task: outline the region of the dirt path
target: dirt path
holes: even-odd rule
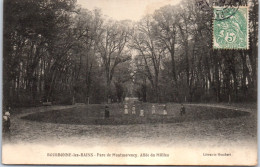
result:
[[[247,108],[239,106],[236,106],[236,104],[230,104],[232,105],[228,104],[186,104],[184,105],[194,106],[198,106],[211,107],[218,108],[229,109],[243,111],[253,113],[257,113],[254,111],[257,110],[252,107]]]
[[[74,105],[69,105],[65,106],[44,106],[31,108],[23,109],[16,109],[19,110],[15,112],[17,113],[17,112],[21,114],[15,114],[11,116],[13,117],[18,117],[20,118],[27,115],[37,112],[44,112],[54,110],[59,110],[73,108],[78,107]]]

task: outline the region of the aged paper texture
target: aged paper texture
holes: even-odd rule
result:
[[[257,164],[257,74],[258,42],[258,1],[230,0],[109,0],[4,0],[3,7],[3,89],[2,124],[2,164],[66,165],[246,165],[251,166]]]

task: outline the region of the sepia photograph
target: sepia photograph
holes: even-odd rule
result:
[[[2,0],[3,9],[2,76],[2,164],[39,165],[240,165],[252,166],[257,164],[257,94],[258,48],[258,0]]]

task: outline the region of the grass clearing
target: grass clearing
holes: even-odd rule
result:
[[[27,115],[21,118],[29,120],[44,122],[62,124],[94,125],[128,125],[133,124],[166,123],[176,123],[198,121],[216,119],[232,118],[251,115],[250,113],[238,110],[221,108],[200,106],[192,106],[186,105],[186,114],[182,116],[180,114],[180,104],[167,104],[167,115],[163,115],[163,111],[164,109],[163,105],[158,104],[154,104],[156,113],[152,115],[152,108],[153,104],[149,103],[145,103],[141,104],[135,104],[135,108],[136,114],[132,114],[132,108],[134,104],[128,104],[128,114],[124,114],[124,104],[113,104],[109,105],[110,114],[110,118],[104,118],[105,105],[84,105],[78,106],[74,108],[68,109],[56,110],[44,112],[40,112]],[[140,115],[140,109],[144,110],[144,115],[142,118]]]
[[[203,113],[200,119],[196,116],[196,120],[187,120],[183,122],[170,123],[157,121],[156,123],[152,123],[146,122],[138,124],[120,124],[115,126],[110,122],[104,125],[100,124],[80,123],[75,121],[80,120],[86,120],[86,111],[89,111],[89,117],[91,114],[98,119],[103,119],[105,105],[55,106],[28,108],[17,112],[22,114],[11,115],[11,143],[32,143],[52,145],[63,145],[65,144],[78,146],[104,146],[114,144],[125,146],[137,145],[144,146],[142,145],[186,146],[188,147],[196,145],[207,147],[222,146],[230,145],[237,146],[243,146],[247,147],[251,145],[255,148],[257,141],[257,115],[256,104],[249,104],[241,106],[224,104],[185,104],[187,117],[198,114],[199,109]],[[56,118],[59,118],[58,112],[63,115],[67,115],[63,121],[68,122],[68,118],[75,117],[74,113],[79,113],[74,121],[69,119],[70,124],[66,123],[59,123],[55,117],[39,121],[35,120],[36,114],[57,114]],[[119,115],[123,118],[131,117],[124,115],[123,104],[110,104],[111,117]],[[179,117],[180,104],[169,103],[167,105],[168,117]],[[152,104],[144,104],[144,111],[150,113]],[[156,106],[159,116],[161,117],[163,106]],[[242,116],[236,113],[242,111],[247,111],[250,113]],[[141,106],[136,105],[136,112],[137,116]],[[213,113],[218,114],[219,113],[225,116],[215,117]],[[145,112],[145,117],[139,119],[147,120],[148,115]],[[31,119],[25,118],[30,115]],[[228,116],[236,116],[234,117],[226,117]],[[4,143],[9,142],[4,140]],[[194,112],[188,112],[192,110]]]

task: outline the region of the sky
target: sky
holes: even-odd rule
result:
[[[96,8],[100,8],[101,9],[103,14],[117,20],[130,20],[137,21],[141,19],[144,15],[153,13],[156,10],[163,6],[170,4],[170,5],[174,5],[178,4],[181,0],[77,0],[77,2],[82,8],[86,8],[90,10],[92,10]]]

